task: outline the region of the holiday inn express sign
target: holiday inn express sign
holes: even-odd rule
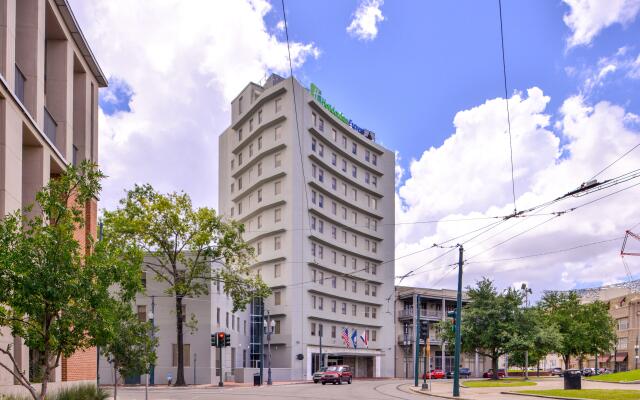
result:
[[[310,88],[310,92],[312,97],[317,101],[328,111],[337,118],[364,136],[371,140],[375,140],[375,136],[374,132],[368,130],[360,127],[342,113],[337,110],[322,97],[322,93],[320,89],[313,83],[311,83]]]

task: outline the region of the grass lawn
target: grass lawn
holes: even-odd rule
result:
[[[496,380],[487,379],[485,380],[476,380],[464,381],[463,384],[466,387],[472,388],[481,387],[511,387],[530,386],[534,386],[537,384],[531,380],[527,381],[521,378],[503,378],[496,381]]]
[[[554,390],[530,390],[518,391],[518,393],[531,394],[536,395],[555,396],[580,399],[605,400],[636,400],[640,399],[640,391],[634,390],[619,390],[597,389],[567,390],[558,389]]]
[[[621,382],[640,381],[640,370],[632,370],[628,371],[615,373],[599,375],[585,378],[585,379],[590,380],[596,381],[611,382]]]

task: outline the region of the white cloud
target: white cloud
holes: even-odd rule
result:
[[[511,214],[513,209],[504,99],[492,99],[477,107],[459,112],[454,119],[455,132],[439,147],[432,147],[411,163],[408,177],[396,195],[396,219],[398,223],[417,221],[440,220],[437,224],[401,224],[396,231],[396,257],[420,250],[499,220],[442,221]],[[640,213],[637,209],[637,187],[557,218],[491,250],[491,247],[548,219],[549,215],[510,220],[465,245],[465,258],[472,258],[465,268],[465,286],[484,276],[492,277],[503,288],[525,280],[534,291],[553,288],[564,289],[590,282],[612,282],[624,279],[625,274],[619,255],[621,241],[617,240],[573,251],[519,260],[489,263],[472,262],[519,257],[622,236],[624,231],[640,221]],[[522,210],[560,196],[579,185],[640,141],[640,132],[633,128],[633,114],[627,113],[622,107],[605,102],[589,105],[583,96],[574,96],[565,100],[560,110],[560,120],[554,125],[547,109],[549,99],[539,88],[530,88],[526,95],[516,94],[510,99],[517,200],[518,209]],[[404,280],[403,284],[454,287],[456,276],[450,265],[458,260],[456,249],[433,249],[396,261],[396,274],[401,275],[448,251],[452,252],[421,269],[418,274]],[[613,177],[634,169],[640,164],[640,150],[630,154],[598,178]],[[542,212],[558,211],[580,204],[623,187],[622,185],[607,191],[560,202]],[[635,270],[640,271],[640,260],[627,260]],[[469,235],[446,244],[453,245],[473,237]]]
[[[271,71],[288,75],[287,45],[266,26],[264,18],[272,7],[266,0],[226,1],[195,0],[186,4],[178,0],[155,1],[97,0],[89,2],[72,0],[71,4],[90,44],[107,75],[123,79],[135,94],[130,102],[131,112],[107,116],[100,113],[100,165],[108,176],[101,202],[101,207],[113,207],[125,189],[136,183],[150,182],[161,191],[183,190],[191,194],[196,204],[217,206],[218,135],[229,125],[229,101],[250,81],[258,81]],[[291,50],[295,69],[320,54],[315,44],[293,42]]]
[[[362,0],[355,12],[352,20],[350,24],[346,29],[349,34],[363,41],[369,41],[375,39],[378,33],[378,23],[384,21],[385,19],[380,8],[383,4],[383,0]]]
[[[598,35],[600,31],[612,25],[617,23],[625,25],[633,21],[640,10],[640,0],[563,0],[570,8],[569,13],[565,14],[563,18],[564,22],[572,31],[572,35],[568,39],[567,43],[569,48],[576,46],[590,44],[594,37]]]
[[[640,55],[636,58],[628,54],[630,48],[625,46],[620,48],[611,56],[601,57],[598,61],[595,66],[588,67],[579,69],[571,66],[564,68],[568,76],[578,76],[583,82],[580,91],[581,95],[588,97],[595,91],[600,88],[613,79],[618,78],[640,79]]]

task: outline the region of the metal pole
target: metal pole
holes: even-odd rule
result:
[[[98,344],[96,347],[96,385],[99,389],[100,383],[100,347]],[[103,236],[103,223],[104,222],[100,221],[99,226],[99,236],[98,240],[102,242]]]
[[[425,339],[424,352],[424,363],[423,361],[424,368],[424,372],[422,390],[428,389],[428,387],[426,381],[427,377],[426,375],[429,370],[427,361],[428,353],[427,345],[428,339]],[[429,379],[431,379],[431,374],[429,374]]]
[[[419,319],[419,313],[420,295],[416,295],[416,304],[414,304],[415,322],[414,351],[415,349],[414,368],[414,386],[417,387],[419,379],[419,334],[420,330]]]
[[[152,327],[151,334],[152,341],[153,341],[155,333],[155,296],[151,296],[152,304],[152,311],[151,311],[153,318],[151,318],[151,323]],[[151,363],[150,370],[150,385],[154,387],[155,381],[155,365]]]
[[[598,375],[598,354],[596,350],[595,357],[595,374]]]
[[[323,335],[322,328],[320,328],[319,333],[319,370],[322,370],[323,364],[322,344],[322,337]]]
[[[221,387],[223,387],[223,371],[222,364],[223,366],[222,359],[222,347],[219,347],[219,356],[220,374],[219,382],[218,386]]]
[[[260,385],[262,385],[264,381],[264,332],[259,335],[260,359],[259,374],[260,372]],[[260,323],[258,328],[259,330],[264,320],[264,305],[262,299],[257,300],[260,301],[259,306],[260,311],[259,318]]]
[[[267,311],[267,329],[268,355],[268,372],[267,385],[272,385],[272,380],[271,359],[271,333],[272,335],[271,326],[271,322],[270,311]]]
[[[147,372],[145,382],[145,400],[148,400],[148,393],[149,379],[149,375]]]
[[[462,245],[459,245],[458,282],[457,295],[456,320],[455,342],[454,365],[454,374],[453,397],[460,397],[459,367],[460,363],[461,341],[461,322],[462,300],[462,287],[463,265],[463,254],[464,250]],[[493,372],[497,374],[497,371]]]
[[[193,377],[193,385],[196,385],[196,373],[197,357],[197,353],[194,353],[194,360]]]

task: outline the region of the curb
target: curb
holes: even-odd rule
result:
[[[549,399],[571,400],[587,400],[589,399],[570,397],[565,397],[551,396],[535,394],[524,393],[512,392],[500,392],[500,394],[512,395],[521,396],[533,397]]]
[[[415,393],[438,398],[456,400],[473,400],[463,397],[457,397],[442,395],[437,394],[433,394],[429,392],[425,392],[420,389],[416,388],[412,386],[409,386],[409,389]]]
[[[640,384],[640,380],[630,381],[607,381],[595,379],[583,379],[584,381],[591,382],[609,383],[620,384]]]

